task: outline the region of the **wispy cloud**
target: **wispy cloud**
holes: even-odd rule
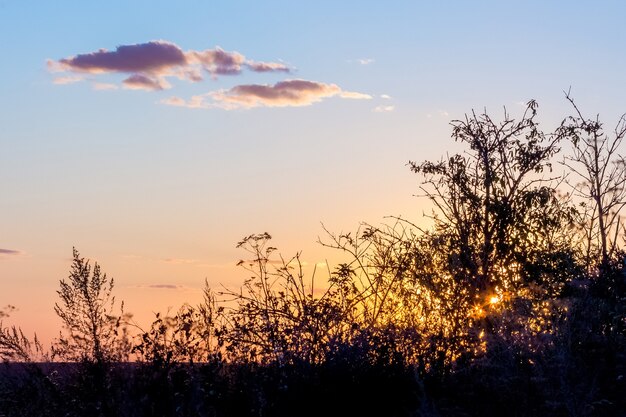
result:
[[[97,83],[93,83],[93,89],[98,91],[113,90],[117,90],[118,86],[114,84],[108,83],[103,83],[95,82]]]
[[[357,62],[362,65],[367,65],[371,64],[376,61],[375,60],[370,58],[361,58],[363,59],[358,59]]]
[[[163,262],[174,264],[193,264],[199,262],[199,261],[195,259],[175,258],[166,258],[162,260],[164,261]]]
[[[151,284],[143,287],[147,288],[158,289],[177,290],[182,289],[185,287],[181,285],[171,284]]]
[[[191,287],[183,285],[165,282],[163,283],[148,283],[131,286],[130,288],[147,289],[161,290],[174,291],[197,291],[198,289]]]
[[[381,113],[386,112],[391,112],[395,110],[395,106],[391,105],[379,105],[373,109],[373,112]]]
[[[85,77],[72,75],[73,76],[68,76],[56,77],[54,78],[53,83],[56,85],[63,85],[70,84],[82,81],[83,81]]]
[[[438,110],[437,112],[438,116],[446,118],[449,117],[449,113],[447,111],[443,110]],[[430,119],[431,118],[433,117],[433,113],[429,113],[425,115],[427,116],[426,117]]]
[[[24,255],[24,252],[18,250],[10,249],[6,249],[0,248],[0,259],[5,259]]]
[[[217,107],[229,110],[243,108],[266,107],[290,107],[307,106],[327,98],[336,97],[347,99],[371,99],[371,95],[343,90],[335,84],[328,84],[319,82],[297,79],[278,82],[273,85],[250,84],[236,86],[228,90],[221,90],[194,97],[187,101],[178,97],[172,97],[161,101],[162,104],[195,108],[208,108]]]
[[[282,72],[287,73],[291,72],[291,69],[283,63],[263,62],[259,62],[249,61],[245,64],[249,69],[255,72]]]

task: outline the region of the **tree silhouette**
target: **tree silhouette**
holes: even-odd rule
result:
[[[108,361],[119,360],[128,354],[124,322],[123,303],[120,308],[120,314],[114,316],[115,298],[112,294],[114,279],[109,279],[105,273],[101,273],[100,267],[96,262],[92,268],[89,261],[81,257],[78,251],[74,248],[71,270],[68,278],[60,280],[60,288],[57,292],[61,303],[56,303],[54,309],[63,322],[66,334],[61,333],[55,347],[55,354],[67,360],[83,360],[100,364]]]
[[[621,116],[611,136],[604,132],[603,124],[597,116],[595,120],[585,118],[568,91],[566,97],[573,107],[576,114],[567,118],[560,128],[562,135],[567,136],[572,145],[572,154],[565,157],[563,162],[571,171],[579,181],[571,184],[575,196],[582,199],[582,228],[584,235],[584,247],[585,263],[592,268],[599,266],[601,270],[607,268],[620,246],[619,240],[625,229],[620,213],[626,202],[626,159],[618,153],[626,132],[626,115]]]

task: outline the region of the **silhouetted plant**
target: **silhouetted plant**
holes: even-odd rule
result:
[[[129,319],[124,315],[122,302],[119,315],[114,315],[115,299],[112,293],[114,281],[101,272],[99,264],[95,263],[92,269],[89,261],[81,257],[78,251],[74,247],[72,264],[69,278],[60,280],[60,288],[57,292],[60,298],[60,303],[55,304],[55,312],[63,322],[66,334],[61,333],[59,338],[54,347],[54,353],[64,359],[69,360],[84,360],[99,363],[114,361],[125,360],[129,352],[129,343],[124,319]]]
[[[624,226],[620,213],[626,203],[626,159],[618,153],[626,133],[626,115],[621,116],[611,136],[605,134],[603,124],[597,116],[595,120],[585,118],[568,91],[566,97],[573,107],[576,114],[567,118],[560,127],[561,134],[567,137],[572,145],[572,154],[565,157],[563,162],[579,181],[571,184],[575,196],[582,199],[581,205],[583,241],[584,260],[590,268],[607,267],[613,257],[621,246],[620,237],[623,238]]]
[[[166,366],[173,363],[192,363],[209,361],[217,352],[217,346],[211,342],[215,330],[206,310],[194,307],[185,303],[174,316],[157,314],[149,330],[141,333],[139,342],[133,347],[133,352],[139,355],[140,360]]]
[[[287,261],[280,257],[276,260],[269,259],[276,249],[268,244],[271,237],[266,233],[247,237],[237,244],[253,257],[249,260],[243,260],[238,263],[254,275],[245,281],[241,292],[228,290],[221,294],[235,303],[235,307],[227,308],[224,316],[227,328],[223,335],[226,350],[234,359],[286,363],[299,360],[315,363],[322,361],[329,341],[342,335],[347,326],[356,325],[352,320],[349,289],[338,280],[331,279],[327,288],[320,287],[321,295],[316,295],[315,271],[306,282],[299,254]]]
[[[12,305],[8,305],[0,310],[0,360],[7,362],[27,362],[48,360],[48,354],[45,350],[35,334],[32,340],[25,335],[20,327],[15,326],[5,327],[2,320],[10,316],[11,313],[17,309]]]
[[[247,254],[239,263],[250,275],[239,289],[214,292],[205,280],[204,299],[197,307],[185,303],[176,313],[157,314],[147,331],[136,325],[132,346],[123,309],[116,314],[112,280],[74,251],[71,273],[58,292],[61,300],[54,308],[66,327],[53,352],[71,363],[15,364],[46,356],[36,338],[31,342],[18,327],[0,328],[0,416],[266,416],[273,417],[344,416],[623,416],[626,405],[626,260],[620,211],[626,203],[626,162],[616,153],[626,130],[622,117],[613,139],[603,133],[601,122],[584,119],[569,94],[565,95],[578,115],[564,120],[554,133],[543,133],[537,125],[537,104],[532,100],[518,122],[506,113],[499,123],[483,112],[452,122],[452,138],[467,145],[467,151],[436,162],[408,163],[422,177],[422,193],[433,202],[432,227],[422,228],[401,217],[391,217],[391,224],[359,226],[355,233],[328,233],[320,243],[348,256],[320,281],[316,265],[308,276],[300,254],[283,259],[266,233],[247,236],[236,245]],[[562,195],[557,189],[565,177],[552,173],[551,163],[566,138],[575,150],[563,163],[584,181],[575,185],[575,196]],[[0,309],[0,320],[12,309]],[[581,198],[588,202],[574,207]]]
[[[14,326],[8,327],[4,327],[0,320],[0,360],[14,362],[28,362],[47,359],[47,353],[38,339],[36,334],[32,340],[25,336],[21,328]]]

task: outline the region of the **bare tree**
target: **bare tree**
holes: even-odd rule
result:
[[[626,159],[618,153],[626,133],[626,115],[621,116],[611,135],[605,133],[598,116],[594,119],[588,119],[584,117],[568,91],[566,97],[573,107],[576,114],[564,120],[560,129],[562,135],[568,137],[573,147],[572,155],[564,158],[563,164],[573,172],[579,181],[571,183],[575,196],[583,199],[584,215],[582,220],[585,239],[586,264],[590,267],[599,266],[604,269],[620,247],[619,236],[625,230],[620,212],[626,204]]]

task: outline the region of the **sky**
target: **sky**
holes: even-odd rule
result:
[[[139,324],[148,326],[154,312],[177,308],[184,302],[198,303],[205,278],[213,288],[239,286],[249,274],[235,265],[246,254],[234,246],[247,234],[269,232],[275,245],[287,257],[301,251],[307,267],[337,264],[340,255],[316,243],[326,229],[336,233],[356,230],[362,221],[377,225],[389,222],[388,216],[401,216],[419,223],[428,205],[417,196],[420,179],[407,168],[408,161],[434,160],[462,149],[450,137],[450,122],[475,109],[500,117],[505,110],[520,117],[525,101],[538,100],[541,125],[549,131],[571,112],[562,92],[569,89],[580,108],[592,117],[599,113],[609,126],[626,110],[624,2],[618,1],[573,2],[569,1],[314,1],[113,1],[100,2],[0,0],[0,183],[0,307],[9,304],[18,307],[4,323],[17,323],[29,334],[35,331],[45,341],[52,340],[61,328],[53,310],[59,281],[69,275],[73,246],[115,280],[115,293]]]

